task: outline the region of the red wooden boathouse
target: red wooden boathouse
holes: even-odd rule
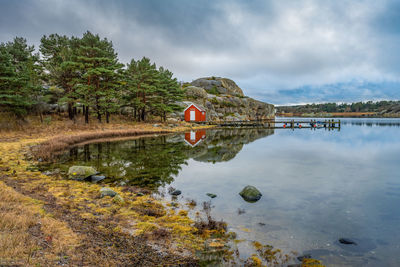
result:
[[[192,103],[190,103],[186,109],[184,111],[185,121],[194,121],[199,122],[206,121],[206,111],[202,108]]]

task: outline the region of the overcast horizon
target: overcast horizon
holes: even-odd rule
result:
[[[400,2],[396,1],[302,1],[230,1],[224,0],[216,1],[154,0],[130,1],[26,0],[14,1],[0,0],[0,42],[10,41],[18,35],[25,38],[38,49],[42,35],[56,34],[80,36],[88,30],[112,41],[122,63],[128,63],[132,58],[137,59],[147,56],[159,66],[163,66],[172,71],[179,81],[191,81],[201,77],[212,76],[225,77],[233,80],[243,89],[245,94],[260,100],[279,105],[290,104],[332,102],[352,102],[372,100],[399,100],[400,49]]]

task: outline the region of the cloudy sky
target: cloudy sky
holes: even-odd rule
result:
[[[132,58],[138,59],[144,56],[171,70],[180,81],[191,81],[199,77],[212,76],[228,77],[235,80],[247,95],[276,104],[289,104],[333,101],[338,102],[348,102],[366,100],[400,99],[400,1],[372,0],[351,1],[347,0],[270,1],[264,0],[134,0],[130,1],[62,0],[0,0],[0,42],[10,41],[14,36],[22,36],[37,47],[42,36],[54,33],[79,36],[88,30],[112,40],[122,62],[127,63]]]

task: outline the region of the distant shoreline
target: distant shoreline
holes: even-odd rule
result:
[[[318,118],[400,118],[400,114],[396,116],[382,115],[384,116],[374,113],[376,112],[342,112],[344,113],[338,112],[334,112],[336,113],[276,113],[276,117],[297,117]]]

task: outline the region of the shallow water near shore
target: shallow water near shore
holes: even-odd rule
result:
[[[149,187],[164,193],[166,198],[170,198],[166,189],[173,187],[182,191],[176,201],[186,203],[188,199],[197,201],[199,210],[203,201],[212,201],[212,217],[228,222],[228,229],[236,232],[239,239],[247,240],[237,244],[242,259],[253,254],[251,240],[269,244],[286,252],[297,251],[299,255],[308,253],[328,266],[400,266],[400,225],[400,119],[342,119],[341,130],[313,129],[218,129],[194,131],[184,134],[167,135],[140,139],[90,144],[73,148],[59,158],[58,162],[46,168],[50,169],[59,168],[64,172],[72,165],[91,165],[108,177],[103,182],[113,184],[129,184]],[[238,193],[247,185],[253,185],[261,191],[262,198],[254,203],[245,202]],[[358,245],[343,245],[338,242],[338,238],[351,238]],[[212,200],[206,193],[217,194]]]

